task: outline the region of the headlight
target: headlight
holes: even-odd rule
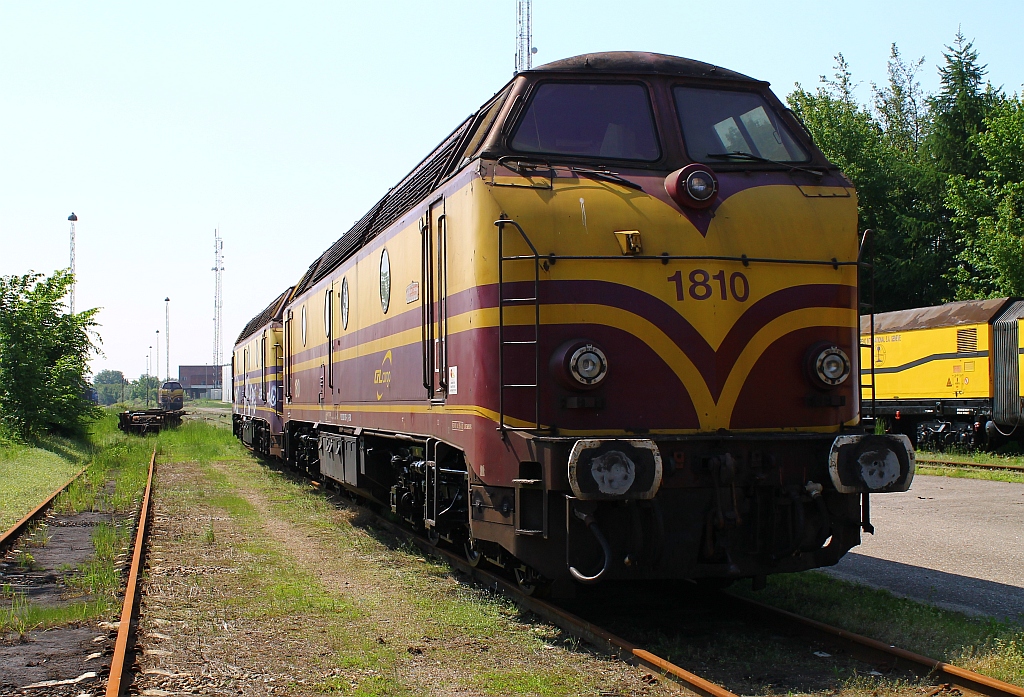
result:
[[[686,182],[686,190],[695,200],[703,202],[715,195],[716,187],[715,182],[707,172],[703,171],[695,171],[688,176]]]
[[[825,385],[832,386],[840,385],[847,380],[851,372],[851,363],[849,358],[843,350],[835,346],[831,346],[821,351],[815,359],[815,372],[817,376]]]
[[[713,204],[718,190],[718,183],[714,172],[706,165],[694,163],[686,166],[668,175],[665,181],[666,192],[681,206],[693,209],[705,209]]]
[[[579,383],[589,386],[595,385],[603,380],[607,373],[608,365],[606,356],[600,349],[595,346],[588,344],[577,349],[572,355],[569,362],[571,374]]]

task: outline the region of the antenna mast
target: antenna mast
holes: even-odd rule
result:
[[[515,60],[515,74],[532,69],[532,56],[536,51],[532,44],[532,0],[517,0],[517,44]]]
[[[72,282],[69,303],[69,314],[74,314],[75,302],[75,288],[78,281],[74,278],[76,267],[76,235],[75,224],[79,218],[72,212],[67,219],[70,221],[70,271],[72,275]]]
[[[223,248],[223,240],[219,235],[219,231],[215,228],[215,263],[212,269],[215,273],[215,294],[214,317],[213,366],[221,367],[223,359],[221,342],[222,312],[222,273],[224,269]]]

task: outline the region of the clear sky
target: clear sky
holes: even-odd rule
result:
[[[457,124],[509,80],[514,66],[515,0],[408,2],[207,2],[198,3],[1,2],[0,22],[0,275],[50,271],[68,265],[68,214],[78,214],[78,308],[99,307],[104,355],[93,361],[93,369],[117,368],[134,377],[144,372],[148,348],[164,325],[164,296],[171,296],[171,373],[178,365],[211,362],[213,325],[213,229],[219,226],[225,241],[224,329],[226,358],[239,331]],[[708,61],[770,82],[782,97],[798,82],[814,88],[841,51],[852,66],[862,101],[870,97],[870,82],[883,82],[890,43],[896,42],[907,59],[926,58],[920,81],[927,92],[937,89],[936,65],[959,28],[974,42],[994,84],[1019,93],[1024,79],[1024,3],[1014,0],[968,3],[943,0],[858,3],[630,0],[534,0],[535,64],[587,52],[611,50],[648,50]]]

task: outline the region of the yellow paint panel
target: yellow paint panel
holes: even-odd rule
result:
[[[874,352],[867,348],[861,348],[861,361],[866,383],[870,383],[869,373],[873,358],[875,370],[875,399],[942,399],[991,398],[991,333],[989,324],[982,324],[908,330],[900,332],[876,334]],[[978,351],[984,355],[957,354],[957,330],[976,329]],[[861,336],[863,343],[870,343],[870,334]],[[863,398],[870,398],[870,390],[865,389]]]

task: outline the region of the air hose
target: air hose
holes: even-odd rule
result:
[[[604,559],[602,567],[594,576],[587,576],[580,572],[573,566],[569,565],[569,571],[575,580],[584,584],[592,584],[597,583],[610,567],[612,556],[610,547],[606,539],[600,530],[592,513],[582,513],[574,507],[573,511],[577,518],[584,522],[600,545],[602,549]]]

